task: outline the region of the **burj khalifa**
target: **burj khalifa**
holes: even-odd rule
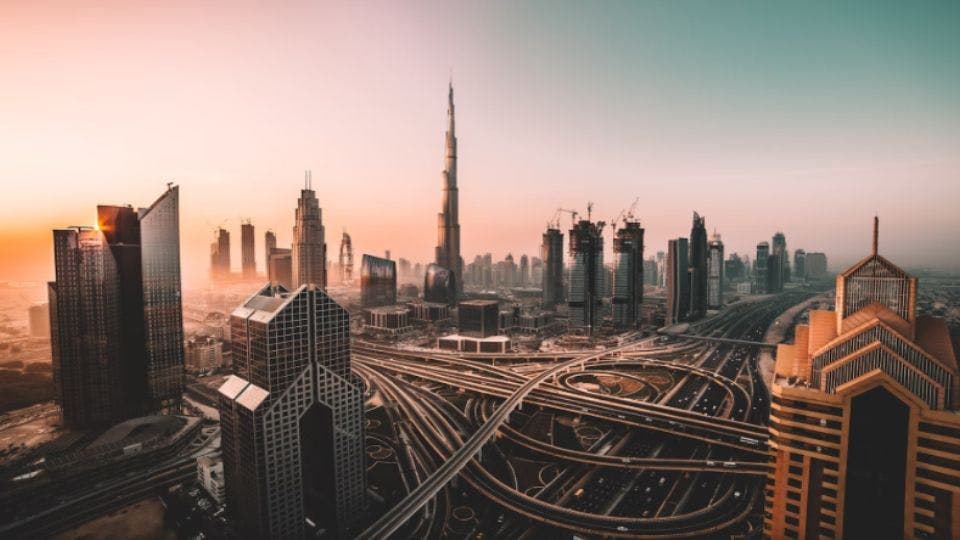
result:
[[[448,117],[449,125],[446,133],[445,152],[445,168],[443,172],[443,193],[442,210],[438,215],[438,240],[436,250],[436,264],[448,269],[454,274],[457,293],[462,292],[463,263],[460,251],[460,229],[458,213],[457,160],[457,141],[455,133],[455,118],[452,82],[449,87],[448,102]]]

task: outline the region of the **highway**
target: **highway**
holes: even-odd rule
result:
[[[441,463],[398,504],[366,529],[358,538],[386,538],[395,533],[459,475],[490,500],[518,515],[550,527],[606,536],[698,536],[724,530],[742,521],[760,495],[759,478],[766,474],[766,397],[757,376],[755,342],[777,314],[800,300],[802,294],[784,295],[763,301],[742,304],[690,328],[689,332],[725,340],[715,343],[690,337],[642,339],[599,351],[520,354],[460,354],[443,351],[405,350],[364,342],[354,343],[354,367],[369,383],[385,389],[403,413],[405,428],[427,445],[417,449]],[[527,412],[588,419],[591,425],[608,426],[604,445],[578,450],[530,436],[516,426],[533,419]],[[596,394],[570,381],[576,373],[607,376],[636,373],[658,369],[676,379],[669,391],[651,390],[645,399]],[[505,443],[544,460],[566,464],[559,475],[534,498],[518,491],[516,472],[500,448]],[[466,415],[447,400],[472,395]],[[660,433],[663,444],[651,444],[634,433]],[[501,518],[491,525],[505,533],[511,526]],[[436,512],[421,514],[421,520],[438,517]],[[589,495],[574,498],[576,489]]]

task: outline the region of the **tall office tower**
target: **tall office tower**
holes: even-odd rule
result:
[[[264,255],[265,272],[269,274],[269,258],[271,253],[277,247],[277,243],[275,234],[272,230],[268,230],[265,232],[264,241],[265,248]]]
[[[322,221],[322,212],[312,187],[312,171],[305,171],[305,186],[302,190],[295,213],[295,224],[293,230],[292,258],[294,286],[298,287],[305,284],[314,284],[323,289],[327,287],[325,230]]]
[[[178,187],[172,187],[149,207],[136,210],[129,206],[98,206],[98,227],[54,230],[56,281],[50,284],[51,332],[55,386],[66,425],[79,428],[95,426],[145,414],[176,414],[180,412],[184,381],[184,365],[179,253]]]
[[[463,263],[460,252],[460,231],[458,207],[457,168],[457,140],[455,134],[455,118],[452,82],[449,87],[448,102],[448,120],[449,124],[445,140],[445,165],[443,173],[443,193],[442,208],[438,216],[438,239],[435,262],[453,273],[458,295],[462,290],[462,273]]]
[[[570,261],[570,278],[567,298],[569,309],[571,327],[583,329],[590,334],[599,328],[603,298],[603,282],[604,278],[602,230],[605,224],[601,222],[595,223],[581,219],[570,231],[569,257]]]
[[[218,390],[227,507],[239,536],[247,538],[312,538],[320,528],[332,532],[339,538],[348,538],[365,505],[366,478],[362,384],[350,371],[349,313],[313,283],[292,291],[267,285],[231,313],[233,373]]]
[[[790,281],[790,273],[789,254],[786,244],[785,235],[781,232],[776,232],[772,238],[771,251],[771,255],[777,257],[770,266],[770,269],[773,286],[771,292],[778,292],[783,290],[784,284]]]
[[[489,289],[493,289],[495,284],[494,280],[493,269],[492,254],[486,253],[483,259],[484,268],[483,269],[484,288]]]
[[[271,285],[277,286],[279,285],[289,290],[292,286],[293,281],[292,270],[292,250],[284,248],[274,248],[271,252],[268,258],[268,279]]]
[[[255,243],[254,234],[254,227],[251,222],[247,221],[241,224],[241,263],[242,275],[244,279],[256,279]]]
[[[638,328],[642,318],[641,310],[643,297],[644,274],[643,243],[644,229],[640,227],[640,223],[633,221],[625,221],[622,227],[617,230],[613,245],[614,259],[614,269],[612,302],[613,318],[614,324],[619,328]]]
[[[525,287],[529,285],[530,281],[530,272],[529,259],[526,254],[521,255],[519,270],[519,286]]]
[[[872,253],[836,278],[836,311],[810,310],[808,325],[796,326],[794,344],[778,346],[772,390],[769,451],[774,466],[767,473],[765,535],[774,538],[960,538],[960,373],[947,326],[940,318],[916,316],[917,280],[878,253],[876,220]]]
[[[645,258],[643,265],[644,285],[648,285],[655,286],[657,278],[657,263],[654,257]]]
[[[122,321],[121,349],[128,416],[148,414],[180,414],[184,382],[183,325],[182,318],[179,231],[179,188],[171,185],[151,206],[134,211],[131,206],[98,206],[98,227],[107,241],[116,262],[120,284],[120,305]],[[227,255],[226,264],[229,269],[229,235],[224,240]]]
[[[348,233],[344,231],[342,236],[339,253],[340,282],[344,283],[348,283],[352,282],[353,276],[353,259],[352,240]]]
[[[768,264],[770,257],[770,247],[769,243],[764,241],[757,244],[756,249],[756,253],[754,273],[754,292],[757,294],[766,294],[770,292],[769,285],[769,271]]]
[[[542,283],[543,277],[544,265],[543,260],[538,257],[532,257],[530,263],[530,276],[529,285],[535,286]]]
[[[436,264],[432,263],[428,265],[424,275],[423,297],[426,302],[441,303],[448,305],[453,305],[457,297],[457,291],[456,278],[451,271]]]
[[[658,251],[656,255],[657,274],[656,281],[656,286],[662,288],[666,287],[667,266],[666,263],[666,253],[662,251]]]
[[[666,258],[666,279],[665,286],[667,294],[666,305],[666,317],[665,324],[669,325],[688,320],[688,312],[690,304],[690,277],[688,259],[688,238],[677,238],[668,242],[668,248]]]
[[[211,263],[210,265],[211,279],[215,281],[229,277],[231,272],[230,239],[229,231],[219,227],[216,232],[216,236],[214,241],[211,245]]]
[[[395,305],[397,301],[397,282],[396,263],[391,260],[364,254],[362,258],[361,269],[361,305],[365,308],[380,306]]]
[[[541,256],[544,261],[544,268],[542,281],[543,297],[543,306],[548,309],[553,309],[556,305],[565,302],[563,283],[564,266],[563,261],[563,234],[558,228],[548,228],[542,237]]]
[[[794,253],[794,258],[793,275],[798,281],[806,281],[806,252],[802,249],[797,249]]]
[[[708,247],[708,268],[707,272],[708,282],[708,306],[713,309],[720,309],[723,305],[723,289],[725,285],[724,274],[725,267],[724,252],[724,246],[719,234],[714,233],[710,240]]]
[[[74,228],[53,230],[56,281],[48,283],[51,326],[52,365],[56,399],[65,427],[80,429],[107,425],[123,419],[125,415],[121,353],[121,322],[119,281],[115,262],[103,233],[96,229],[75,226]]]
[[[506,287],[513,287],[517,285],[517,279],[518,275],[517,266],[511,253],[508,253],[504,261],[503,270],[504,268],[503,278],[501,284]]]
[[[811,252],[806,254],[805,261],[805,265],[806,275],[808,278],[815,279],[821,278],[827,275],[827,258],[825,254],[821,252]]]
[[[707,276],[708,242],[705,224],[705,218],[694,212],[690,241],[690,276],[691,280],[689,320],[696,320],[701,318],[705,315],[707,303],[708,281]]]

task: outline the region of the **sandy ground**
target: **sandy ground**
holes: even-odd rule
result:
[[[159,499],[154,497],[123,508],[113,513],[86,523],[71,531],[52,537],[56,540],[85,540],[104,539],[155,540],[176,540],[176,532],[164,525],[164,508]]]

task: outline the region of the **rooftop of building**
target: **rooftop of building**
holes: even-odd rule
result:
[[[492,305],[499,305],[499,302],[495,300],[481,299],[472,299],[468,300],[459,301],[459,305],[464,306],[469,306],[484,307]]]
[[[365,308],[364,310],[371,313],[388,315],[389,314],[408,314],[410,309],[407,305],[395,305],[380,306]]]

